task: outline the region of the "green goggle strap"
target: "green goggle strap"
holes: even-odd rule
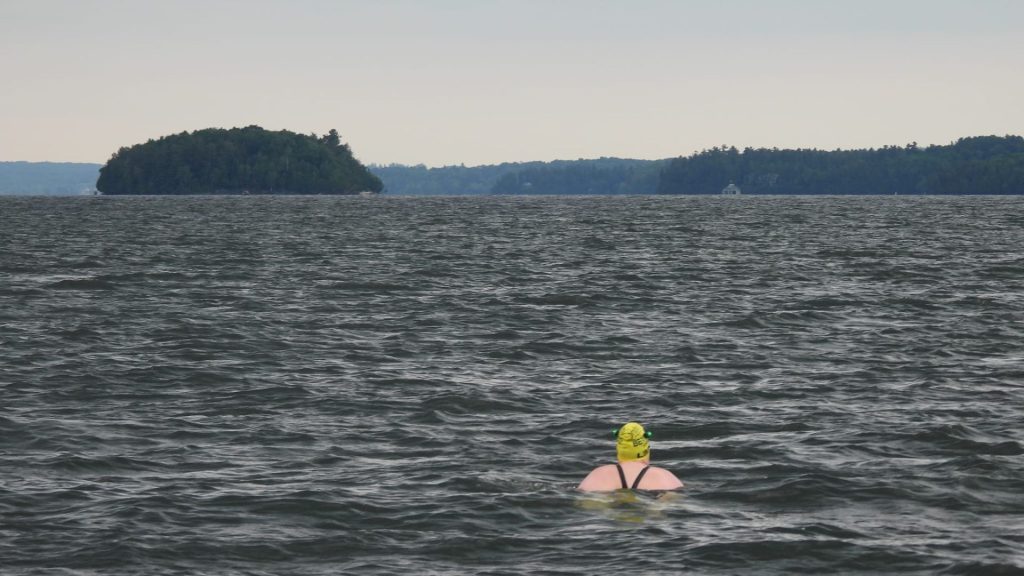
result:
[[[652,432],[650,431],[645,431],[644,436],[644,437],[648,439],[652,438]],[[619,432],[619,428],[615,428],[612,432],[613,437],[617,438]]]

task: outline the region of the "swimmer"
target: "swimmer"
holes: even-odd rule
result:
[[[650,452],[649,439],[651,435],[638,423],[630,422],[615,431],[618,463],[597,467],[579,484],[578,489],[582,491],[613,491],[623,489],[662,491],[682,488],[683,484],[672,472],[658,467],[650,466]]]

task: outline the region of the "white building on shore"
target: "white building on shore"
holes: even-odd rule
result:
[[[721,194],[724,195],[738,195],[742,194],[741,189],[732,182],[730,182],[726,187],[722,189]]]

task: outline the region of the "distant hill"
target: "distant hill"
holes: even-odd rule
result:
[[[557,161],[537,166],[531,166],[505,174],[494,185],[491,193],[507,195],[552,195],[563,194],[586,195],[651,194],[657,190],[660,173],[668,161],[639,160],[612,158],[601,158],[592,160]]]
[[[385,193],[391,195],[480,195],[491,194],[495,184],[503,175],[533,166],[542,166],[543,162],[530,162],[526,163],[508,163],[468,167],[460,165],[429,168],[423,165],[371,165],[369,169],[383,181]]]
[[[97,189],[105,195],[267,194],[317,194],[342,195],[381,191],[381,181],[356,160],[347,144],[342,143],[336,129],[323,136],[303,135],[287,131],[268,131],[256,125],[243,128],[222,129],[214,128],[180,133],[119,150],[100,170]]]
[[[517,195],[566,194],[653,194],[657,186],[659,172],[666,161],[637,160],[610,158],[507,163],[472,167],[456,166],[429,168],[422,165],[413,166],[393,165],[371,165],[369,169],[383,180],[386,193],[396,195],[487,195],[492,194]]]
[[[90,193],[95,190],[101,164],[81,163],[34,162],[0,162],[0,195],[76,195]]]

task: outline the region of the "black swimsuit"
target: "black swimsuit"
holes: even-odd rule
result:
[[[617,462],[616,465],[622,485],[622,489],[637,489],[642,479],[650,467],[651,466],[646,466],[642,469],[633,482],[632,486],[628,486],[623,468]]]

